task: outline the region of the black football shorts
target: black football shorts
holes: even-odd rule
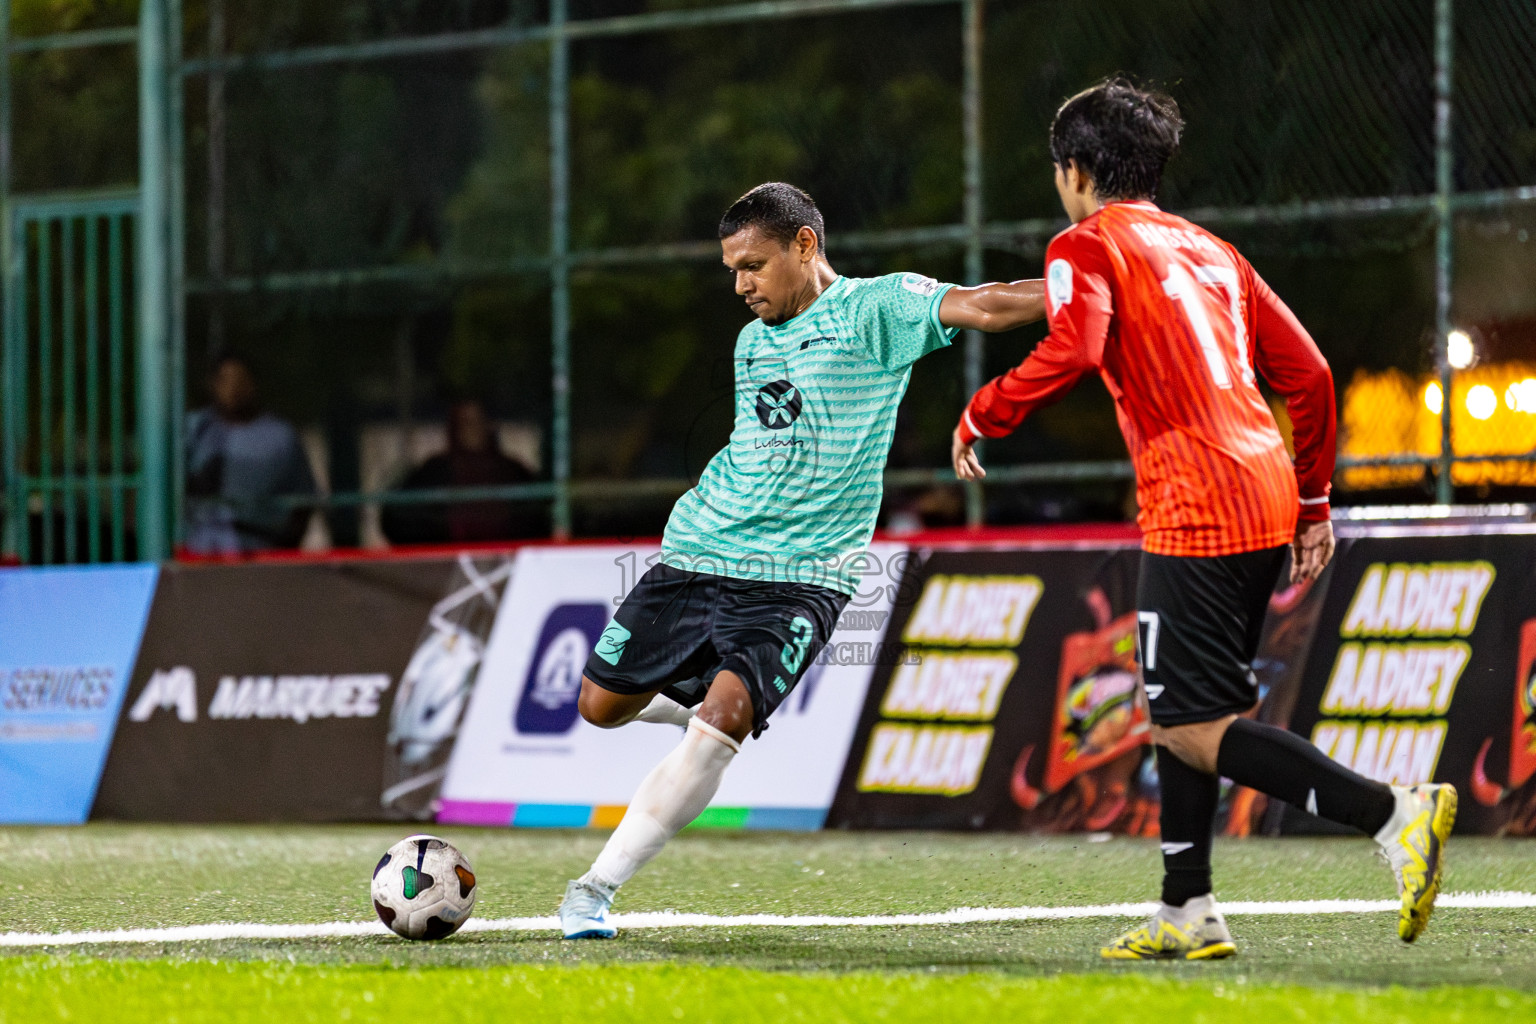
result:
[[[721,671],[734,671],[746,684],[754,706],[754,736],[760,735],[773,711],[787,697],[829,639],[848,597],[833,590],[809,584],[746,580],[683,570],[659,563],[645,573],[623,601],[590,656],[584,673],[596,684],[619,695],[659,691],[687,707],[700,704],[711,681]]]
[[[1186,557],[1142,553],[1137,592],[1139,656],[1153,723],[1168,726],[1210,721],[1249,710],[1258,700],[1258,685],[1251,667],[1259,642],[1267,607],[1286,557],[1287,546],[1216,557]]]

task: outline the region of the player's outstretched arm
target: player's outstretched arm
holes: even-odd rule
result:
[[[986,475],[973,448],[980,437],[1002,437],[1014,430],[1033,410],[1061,399],[1083,376],[1099,368],[1113,314],[1110,277],[1102,249],[1095,240],[1070,234],[1054,241],[1046,256],[1052,271],[1050,331],[1023,362],[981,388],[968,403],[952,436],[952,466],[960,480],[980,479]],[[1037,281],[1016,283],[1038,287]]]
[[[969,287],[956,287],[949,290],[940,302],[939,318],[944,327],[978,330],[991,333],[1007,331],[1042,319],[1046,316],[1044,280],[1032,279],[1003,283],[992,283]]]
[[[1329,497],[1336,450],[1336,407],[1332,373],[1315,343],[1290,310],[1250,267],[1244,266],[1250,275],[1255,308],[1255,362],[1264,379],[1284,398],[1291,420],[1300,506],[1293,550],[1291,576],[1293,584],[1317,578],[1332,558],[1334,541],[1330,520]]]
[[[974,445],[980,437],[1001,437],[1011,432],[1034,410],[1057,401],[1073,388],[1082,376],[1096,368],[1103,348],[1105,316],[1093,329],[1096,336],[1090,345],[1084,346],[1069,323],[1047,335],[1021,364],[986,385],[972,397],[952,435],[952,461],[956,475],[960,480],[979,479],[986,476],[974,451]]]

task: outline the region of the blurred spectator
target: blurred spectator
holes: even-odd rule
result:
[[[381,526],[386,537],[395,544],[470,543],[547,536],[550,528],[548,515],[542,503],[493,500],[442,503],[404,503],[384,506]],[[447,426],[448,450],[428,459],[408,475],[398,489],[407,491],[457,487],[484,487],[531,483],[535,478],[530,468],[501,450],[494,424],[479,400],[458,401],[450,408]]]
[[[313,496],[316,492],[314,478],[296,432],[289,423],[260,409],[255,375],[248,361],[229,353],[218,360],[211,377],[212,406],[192,412],[187,421],[186,480],[186,548],[194,554],[234,554],[298,546],[307,525],[310,509],[286,507],[273,499],[281,495]]]

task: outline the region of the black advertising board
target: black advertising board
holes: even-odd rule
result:
[[[391,709],[433,611],[454,578],[458,563],[442,560],[164,567],[94,807],[93,817],[135,820],[202,821],[320,821],[377,819],[398,814],[384,809],[380,798],[389,781]]]
[[[1536,659],[1536,536],[1527,525],[1503,525],[1480,531],[1473,527],[1377,527],[1341,543],[1288,725],[1336,759],[1373,778],[1404,785],[1429,780],[1455,783],[1461,795],[1457,829],[1469,833],[1531,834],[1536,828],[1536,712],[1533,704],[1532,662]],[[1290,813],[1286,828],[1307,828],[1309,823]]]
[[[1156,836],[1160,798],[1136,656],[1135,588],[1140,552],[1132,548],[1091,550],[983,550],[919,552],[908,571],[884,642],[902,647],[903,658],[877,668],[828,823],[828,827],[987,829],[1039,832],[1099,831]],[[1295,709],[1321,610],[1328,592],[1331,568],[1314,584],[1292,586],[1283,574],[1272,597],[1254,668],[1260,700],[1255,717],[1284,727]],[[1235,836],[1277,830],[1285,807],[1239,787],[1225,787],[1216,826],[1220,833]],[[1026,614],[1010,620],[1020,597],[1034,601]]]
[[[904,657],[877,666],[827,825],[832,828],[1017,829],[1033,815],[1084,814],[1076,782],[1096,775],[1134,772],[1141,759],[1147,728],[1146,710],[1136,685],[1134,591],[1138,551],[1126,548],[1052,550],[921,550],[914,553],[886,634],[887,645],[901,644]]]
[[[904,647],[906,658],[877,668],[828,824],[833,827],[987,829],[1156,833],[1157,779],[1148,751],[1143,704],[1125,699],[1128,678],[1134,679],[1134,551],[1035,551],[1015,549],[918,553],[885,638]],[[1391,783],[1452,782],[1462,794],[1458,832],[1536,835],[1536,526],[1506,523],[1491,526],[1378,524],[1343,528],[1335,561],[1314,586],[1277,582],[1254,667],[1262,698],[1255,717],[1304,735],[1333,758],[1372,778]],[[1324,822],[1245,789],[1226,787],[1217,829],[1228,835],[1329,830]],[[1008,629],[1011,601],[1033,599],[1015,637]],[[1036,593],[1017,590],[1032,579]]]

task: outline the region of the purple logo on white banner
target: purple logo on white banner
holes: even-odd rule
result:
[[[609,617],[609,610],[599,603],[559,604],[550,611],[542,626],[514,717],[514,726],[519,733],[563,735],[574,726],[577,716],[577,705],[584,666]]]

